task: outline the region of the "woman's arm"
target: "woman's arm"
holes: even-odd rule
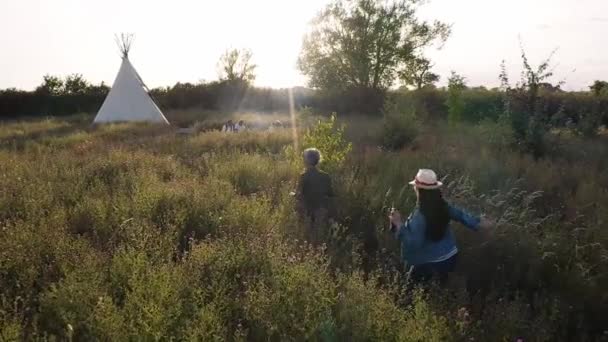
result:
[[[481,221],[479,217],[472,215],[461,209],[451,205],[449,205],[449,214],[451,219],[456,221],[462,224],[468,228],[475,231],[479,230],[480,224]]]

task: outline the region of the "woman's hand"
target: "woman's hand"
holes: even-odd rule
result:
[[[401,215],[399,211],[393,208],[390,212],[388,216],[392,227],[393,226],[396,228],[398,228],[402,226],[403,224],[403,220]]]

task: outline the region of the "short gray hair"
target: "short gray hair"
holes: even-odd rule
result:
[[[303,154],[304,162],[309,165],[314,166],[318,164],[321,159],[321,154],[319,150],[315,148],[309,148],[305,150],[304,150]]]

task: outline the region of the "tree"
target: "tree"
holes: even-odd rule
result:
[[[94,96],[103,97],[107,96],[110,90],[110,87],[105,84],[106,83],[102,81],[99,85],[89,85],[87,89],[87,93],[90,95]]]
[[[416,12],[420,0],[397,0],[393,1],[373,0],[334,0],[314,19],[312,31],[305,36],[298,62],[298,66],[302,73],[309,76],[309,86],[326,90],[369,89],[375,91],[382,91],[392,86],[402,70],[424,49],[436,41],[444,42],[450,34],[450,26],[439,22],[429,23],[417,19]]]
[[[415,89],[422,89],[424,86],[431,85],[439,81],[439,75],[431,72],[432,64],[428,59],[421,57],[415,57],[406,63],[404,68],[399,71],[399,76],[405,85],[417,87]]]
[[[589,87],[592,92],[595,96],[599,96],[603,94],[608,94],[608,82],[596,80],[593,85]]]
[[[67,94],[74,95],[85,94],[89,88],[89,84],[84,78],[81,74],[72,74],[67,76],[65,80],[64,91]]]
[[[50,95],[58,95],[64,91],[64,82],[60,77],[56,76],[48,75],[43,76],[43,83],[36,88],[36,92],[43,93]]]
[[[530,152],[537,158],[541,157],[544,153],[545,148],[544,140],[544,136],[547,131],[551,116],[546,114],[543,109],[544,105],[540,96],[540,91],[543,85],[553,76],[553,72],[551,68],[551,60],[556,51],[553,51],[537,68],[533,68],[529,62],[523,47],[521,47],[521,56],[524,68],[521,74],[521,78],[514,88],[510,86],[504,61],[501,66],[501,72],[500,76],[501,83],[501,87],[505,92],[505,114],[510,120],[514,135],[515,140],[524,151]]]
[[[245,49],[229,49],[221,56],[218,65],[218,70],[220,81],[239,81],[248,84],[252,83],[255,79],[255,70],[257,65],[251,63],[252,55],[251,50]]]
[[[561,88],[561,84],[554,85],[548,82],[542,82],[544,83],[539,83],[539,89],[544,93],[557,93],[562,92]]]
[[[449,79],[448,80],[448,97],[446,101],[446,104],[448,108],[448,120],[450,124],[453,124],[462,121],[462,118],[464,111],[465,104],[462,95],[463,90],[466,89],[466,79],[462,76],[452,71]]]

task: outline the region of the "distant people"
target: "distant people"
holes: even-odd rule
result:
[[[306,224],[309,230],[310,239],[313,244],[317,244],[321,242],[321,238],[324,232],[319,231],[327,225],[329,217],[333,216],[333,200],[334,194],[331,179],[329,175],[323,171],[319,170],[317,166],[321,159],[321,153],[316,148],[309,148],[304,151],[303,156],[305,166],[305,170],[301,175],[299,179],[296,193],[297,211]]]
[[[235,132],[236,130],[235,124],[234,124],[232,120],[228,120],[223,126],[222,128],[222,132]]]
[[[239,120],[237,124],[235,126],[235,131],[238,132],[243,132],[247,130],[247,128],[245,124],[244,120]]]
[[[411,278],[414,282],[427,280],[436,275],[443,285],[447,280],[448,274],[454,270],[457,260],[458,250],[454,236],[450,228],[450,221],[454,220],[461,223],[470,229],[475,231],[489,229],[492,224],[485,219],[473,216],[462,210],[451,205],[444,200],[440,189],[442,185],[433,170],[421,169],[409,184],[413,185],[417,198],[417,206],[405,222],[398,210],[392,209],[389,218],[391,225],[391,229],[400,242],[402,259],[408,269]]]
[[[271,132],[284,127],[280,120],[276,120],[272,122],[268,129]]]

